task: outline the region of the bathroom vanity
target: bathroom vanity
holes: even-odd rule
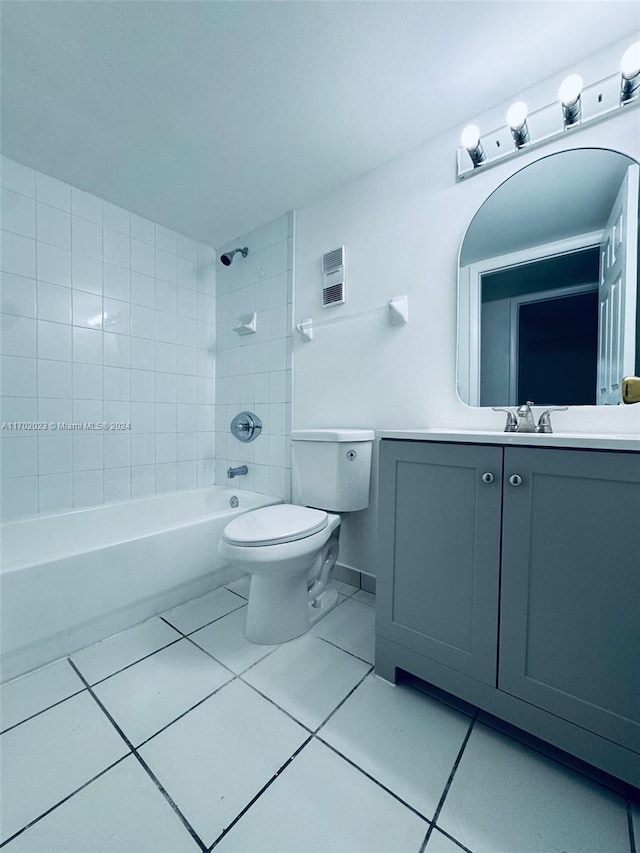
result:
[[[640,441],[634,436],[589,437],[419,430],[378,432],[380,439],[376,639],[376,673],[393,683],[402,669],[639,788],[640,782]]]

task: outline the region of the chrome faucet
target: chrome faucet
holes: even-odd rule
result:
[[[235,468],[229,467],[227,471],[227,478],[233,478],[237,476],[244,475],[248,475],[248,469],[247,465],[241,465]]]
[[[519,406],[516,412],[518,419],[516,431],[529,433],[536,432],[536,425],[531,408],[534,404],[533,401],[528,401],[520,406]]]
[[[531,400],[517,408],[515,416],[510,409],[498,407],[492,407],[494,411],[502,411],[507,413],[507,419],[504,432],[519,432],[530,433],[549,434],[553,433],[550,417],[551,412],[558,411],[565,411],[569,407],[552,407],[544,411],[540,416],[537,426],[531,408],[534,404]]]

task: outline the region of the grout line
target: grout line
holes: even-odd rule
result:
[[[329,720],[346,702],[371,673],[375,669],[371,664],[369,669],[359,680],[356,684],[332,710],[319,726],[314,730],[314,734],[317,734],[318,732]]]
[[[350,765],[375,784],[429,825],[431,823],[428,818],[413,806],[411,805],[392,790],[386,786],[356,763],[341,752],[335,747],[318,735],[314,733],[314,738],[327,747]]]
[[[373,667],[374,665],[372,662],[355,654],[355,653],[349,651],[320,635],[312,634],[311,636],[315,637],[351,656],[364,663],[369,667]]]
[[[261,691],[256,687],[239,676],[238,675],[238,680],[253,690],[259,695],[283,713],[299,726],[300,726],[311,735],[315,732],[295,717],[288,711],[279,705],[272,699]]]
[[[12,730],[30,720],[61,704],[69,699],[82,693],[86,688],[83,687],[73,693],[32,714],[0,731],[0,736]]]
[[[69,663],[75,670],[77,674],[86,685],[88,691],[95,701],[112,724],[131,752],[136,758],[184,826],[194,840],[198,845],[203,853],[206,853],[207,848],[197,834],[173,800],[168,794],[155,775],[139,754],[127,736],[91,688],[73,662],[69,658]]]
[[[635,835],[633,818],[631,806],[631,801],[627,800],[627,816],[628,826],[630,845],[630,853],[636,853],[637,849],[635,839]]]
[[[131,753],[126,753],[99,773],[93,777],[56,803],[5,840],[0,844],[0,848],[3,847],[47,816],[53,811],[65,803],[74,796],[88,786],[126,759],[130,757]]]
[[[181,641],[182,636],[178,636],[176,639],[130,663],[118,669],[106,676],[90,683],[90,686],[94,687],[105,682],[114,676],[130,668],[177,643]]]
[[[437,831],[442,834],[446,837],[452,842],[459,847],[461,851],[464,851],[464,853],[474,853],[470,849],[463,844],[440,827],[437,827]]]
[[[229,832],[252,806],[273,783],[289,765],[312,740],[314,736],[310,735],[286,761],[281,766],[276,772],[240,812],[236,816],[232,821],[222,832],[208,849],[209,852],[214,849],[218,844]]]
[[[474,716],[470,723],[469,727],[454,763],[450,774],[432,819],[431,824],[421,847],[418,853],[423,853],[432,834],[443,806],[461,759],[478,717],[478,710]]]
[[[226,590],[237,596],[242,599],[245,603],[245,605],[248,601],[248,599],[244,596],[236,591],[227,587],[222,587]]]
[[[215,695],[232,682],[236,678],[225,681],[225,682],[209,694],[197,702],[147,738],[134,747],[137,750],[144,746],[174,724],[181,719]]]
[[[186,633],[168,620],[168,614],[163,614],[158,617],[172,628],[180,633],[184,638],[220,620],[242,608],[242,607],[247,605],[247,600],[242,598],[242,596],[238,596],[244,603],[232,609],[204,624]],[[192,599],[191,601],[198,600],[196,599]]]

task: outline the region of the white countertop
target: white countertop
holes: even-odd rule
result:
[[[635,451],[640,452],[640,435],[628,434],[584,434],[559,432],[551,434],[525,433],[510,433],[481,430],[469,430],[445,428],[433,428],[429,429],[397,430],[376,430],[377,438],[387,438],[420,441],[432,441],[534,446]]]

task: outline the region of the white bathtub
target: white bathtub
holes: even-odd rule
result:
[[[6,680],[104,638],[189,599],[229,582],[240,574],[221,560],[217,553],[217,543],[225,525],[238,514],[257,507],[280,503],[281,499],[246,491],[209,487],[6,523],[1,528],[2,568],[0,578],[1,607],[0,660],[2,680]],[[229,506],[232,495],[238,498],[238,508]]]

